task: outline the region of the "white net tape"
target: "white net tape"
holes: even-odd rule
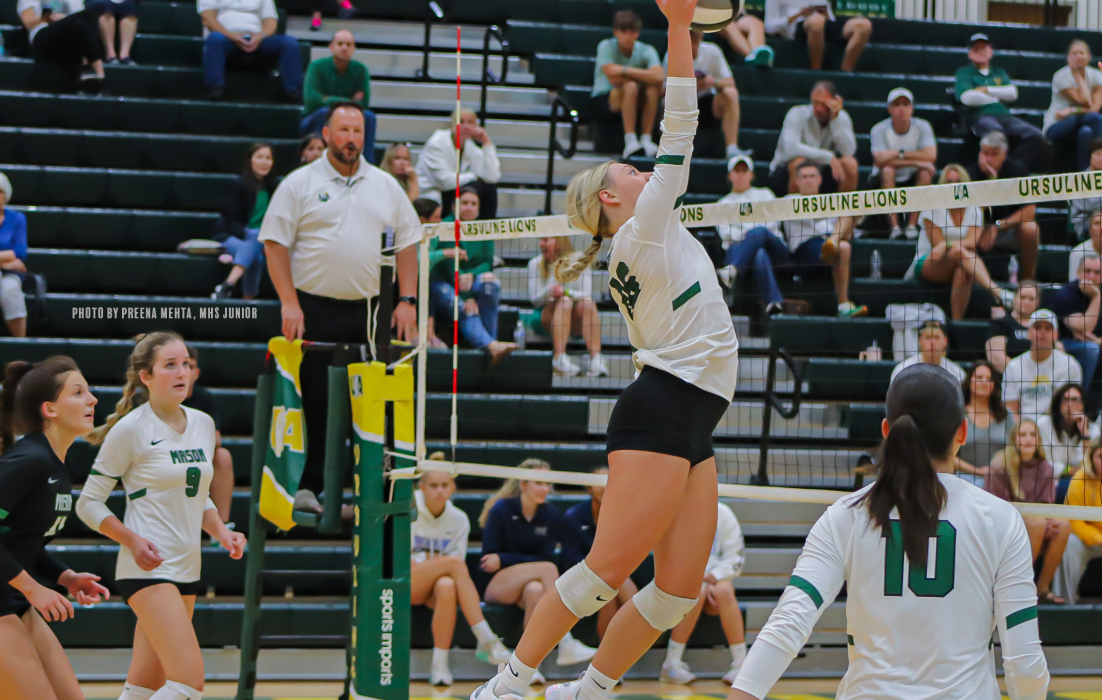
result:
[[[757,223],[827,217],[856,216],[980,206],[1021,205],[1038,202],[1102,197],[1102,170],[1011,179],[794,197],[770,201],[738,204],[698,204],[681,206],[680,213],[682,223],[688,228],[710,227],[720,224]],[[479,240],[552,237],[585,234],[570,226],[565,215],[555,215],[464,222],[460,224],[461,240]],[[426,236],[454,240],[455,223],[448,222],[426,226]]]

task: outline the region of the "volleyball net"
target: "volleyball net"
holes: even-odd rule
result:
[[[1047,486],[1032,481],[1040,454],[1052,465],[1052,499],[1061,504],[1092,436],[1096,436],[1102,399],[1090,365],[1099,355],[1093,324],[1077,337],[1060,317],[1055,320],[1056,352],[1049,352],[1042,336],[1031,351],[1030,315],[1037,309],[1067,310],[1066,297],[1097,291],[1097,283],[1067,286],[1084,259],[1088,278],[1099,269],[1089,244],[1092,213],[1102,208],[1102,171],[805,196],[741,203],[678,202],[678,216],[711,256],[741,344],[736,398],[714,435],[722,496],[824,504],[873,480],[885,398],[893,374],[902,361],[937,361],[961,377],[978,417],[960,460],[960,476],[1018,501],[1044,499]],[[606,244],[595,267],[574,284],[557,284],[552,269],[556,257],[583,250],[592,240],[561,215],[426,224],[420,255],[420,340],[418,356],[416,468],[394,473],[409,476],[429,466],[454,472],[461,488],[495,489],[504,478],[534,478],[574,490],[604,482],[593,470],[606,464],[605,431],[618,394],[635,377],[631,341],[615,300],[641,292],[627,273],[608,269]],[[1102,521],[1102,510],[1021,503],[1023,514]],[[528,458],[540,458],[552,467],[537,478],[513,468]],[[830,239],[834,255],[814,244],[816,256],[809,258],[800,241]],[[761,266],[770,267],[780,303],[772,307]],[[1063,402],[1071,393],[1070,421],[1051,411],[1052,396]],[[1032,360],[1003,376],[1014,358],[1024,353]],[[1098,219],[1094,246],[1102,245],[1102,222]],[[739,257],[738,248],[750,244],[757,252]],[[448,252],[458,240],[463,253]]]

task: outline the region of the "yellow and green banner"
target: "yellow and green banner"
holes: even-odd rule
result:
[[[303,357],[302,340],[289,341],[281,336],[270,339],[268,349],[276,368],[271,409],[272,413],[267,452],[265,456],[259,506],[259,513],[282,530],[290,530],[295,524],[292,516],[294,496],[298,489],[305,463],[307,438],[302,413],[302,395],[299,375]]]

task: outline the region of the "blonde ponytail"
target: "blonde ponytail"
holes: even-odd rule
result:
[[[479,517],[480,526],[485,527],[490,511],[497,502],[503,499],[520,497],[521,491],[520,481],[515,479],[508,479],[496,493],[487,500]],[[546,461],[535,458],[530,458],[523,461],[517,468],[524,469],[550,470],[550,465]]]
[[[599,196],[600,191],[607,187],[608,170],[613,161],[608,161],[579,173],[572,178],[566,190],[566,214],[571,225],[593,236],[593,240],[580,257],[562,257],[557,261],[554,268],[556,279],[561,283],[567,283],[576,279],[593,264],[601,247],[602,239],[611,235],[608,229],[609,223]]]
[[[104,425],[97,428],[84,438],[93,445],[100,445],[112,427],[130,411],[148,400],[148,391],[141,379],[141,371],[151,373],[155,364],[157,350],[173,341],[185,342],[179,334],[169,331],[158,331],[147,334],[142,334],[135,337],[136,345],[128,360],[126,380],[122,396],[116,405],[114,412],[109,415]]]

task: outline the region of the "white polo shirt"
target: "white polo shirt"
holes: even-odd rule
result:
[[[259,240],[278,243],[290,249],[292,281],[297,289],[310,294],[345,300],[367,299],[378,295],[382,257],[381,234],[389,227],[393,229],[395,250],[400,250],[420,241],[422,225],[402,186],[390,175],[360,158],[359,168],[351,178],[344,177],[334,168],[326,155],[290,173],[276,189],[262,223]]]

